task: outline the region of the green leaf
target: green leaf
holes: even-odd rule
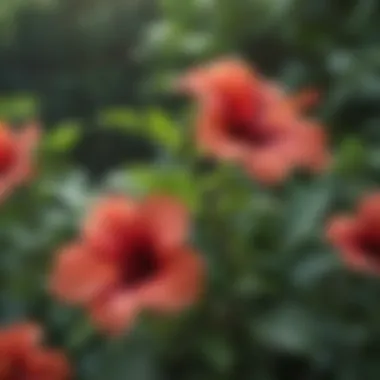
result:
[[[180,146],[181,140],[181,131],[178,125],[171,120],[171,118],[162,111],[158,109],[153,109],[147,112],[148,119],[147,126],[147,133],[153,140],[158,142],[158,144],[171,149],[176,149]]]
[[[293,249],[305,240],[309,236],[317,230],[329,204],[333,194],[334,180],[330,173],[309,183],[296,186],[292,189],[290,202],[285,215],[285,232],[283,246],[286,249]]]
[[[156,380],[160,378],[160,372],[154,354],[152,343],[146,339],[140,336],[134,337],[133,333],[128,335],[128,339],[112,340],[105,345],[105,350],[100,354],[96,363],[94,363],[98,368],[97,375],[92,378],[101,380],[105,379],[114,380],[123,380],[127,379],[134,380]]]
[[[75,146],[79,139],[81,135],[81,126],[79,122],[73,120],[71,121],[65,121],[58,124],[51,132],[47,134],[44,141],[44,145],[48,150],[56,152],[63,152],[67,151]]]
[[[137,112],[132,109],[124,107],[112,107],[103,110],[99,112],[98,117],[98,122],[103,126],[115,128],[119,128],[125,130],[138,130],[140,127],[141,121],[140,117]]]
[[[326,276],[330,275],[340,269],[342,264],[341,263],[337,256],[330,252],[322,251],[318,251],[316,252],[308,252],[307,257],[297,264],[292,272],[292,281],[295,286],[304,288],[307,287],[312,287],[324,280]]]
[[[40,107],[38,99],[34,95],[28,94],[19,94],[12,96],[0,97],[0,118],[11,121],[15,119],[25,121],[29,119],[37,118],[39,111]]]
[[[363,168],[365,164],[367,156],[366,148],[364,146],[358,139],[351,137],[347,137],[342,143],[338,151],[336,158],[335,166],[335,170],[339,173],[344,175],[353,174],[360,172]]]
[[[221,374],[225,373],[232,368],[236,360],[234,352],[230,342],[228,342],[226,338],[220,335],[216,334],[208,334],[203,337],[200,349],[201,353],[205,356],[206,360]]]
[[[254,338],[259,340],[267,346],[295,353],[309,353],[315,350],[318,346],[319,341],[318,332],[319,325],[313,315],[296,306],[286,305],[278,308],[262,316],[259,320],[255,320],[252,326],[252,333]]]
[[[76,350],[85,344],[90,338],[94,336],[95,332],[94,327],[86,320],[81,319],[73,324],[72,325],[67,333],[66,340],[66,347],[72,351]]]
[[[181,142],[181,131],[175,122],[173,122],[169,116],[159,109],[153,109],[145,110],[140,113],[128,108],[118,107],[113,107],[101,111],[98,116],[98,120],[101,125],[106,127],[117,128],[127,131],[131,131],[146,137],[160,145],[172,150],[174,150],[178,148]]]
[[[129,179],[144,191],[148,193],[152,192],[157,193],[161,193],[175,196],[181,199],[192,209],[198,208],[199,204],[199,197],[197,185],[188,170],[180,167],[156,167],[140,167],[129,170],[127,175]]]

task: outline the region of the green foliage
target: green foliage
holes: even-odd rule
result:
[[[141,121],[135,110],[122,107],[112,107],[114,108],[107,109],[100,112],[98,116],[98,120],[101,125],[109,126],[115,128],[119,128],[123,130],[137,129],[141,125]]]
[[[199,206],[199,190],[196,185],[194,176],[184,167],[178,167],[155,166],[151,167],[135,168],[128,171],[128,179],[133,183],[140,187],[142,192],[148,193],[156,193],[172,195],[177,197],[183,201],[191,209],[197,209]]]
[[[44,145],[47,150],[59,153],[66,152],[72,148],[76,145],[80,137],[81,133],[81,123],[77,121],[73,120],[64,121],[55,126],[55,128],[44,137]]]
[[[5,325],[22,319],[34,319],[45,327],[48,343],[67,352],[78,380],[172,380],[246,380],[379,380],[380,370],[377,354],[380,343],[378,278],[351,272],[325,240],[326,221],[339,210],[352,211],[362,195],[380,185],[380,115],[379,2],[374,0],[321,1],[307,0],[194,0],[131,1],[123,0],[0,0],[0,118],[17,124],[42,115],[45,125],[35,180],[16,190],[0,207],[0,324]],[[192,242],[202,254],[207,264],[207,288],[203,300],[186,313],[171,317],[143,316],[132,330],[116,340],[101,335],[79,309],[58,303],[48,292],[49,274],[57,249],[74,238],[85,214],[99,195],[116,191],[137,196],[153,193],[173,194],[184,201],[192,213]],[[321,104],[314,112],[329,134],[334,164],[329,172],[313,178],[295,175],[277,189],[261,187],[233,165],[207,162],[197,154],[191,135],[194,125],[188,121],[178,98],[167,92],[174,77],[195,64],[232,52],[240,54],[266,75],[292,90],[311,85],[321,91]],[[148,159],[131,162],[124,157],[130,149],[141,150],[135,137],[158,148]],[[91,173],[104,162],[108,169],[105,176]],[[108,137],[115,134],[119,144],[110,144]],[[78,158],[81,151],[91,162]]]
[[[159,109],[149,109],[138,111],[122,107],[114,107],[112,108],[108,108],[100,112],[98,116],[98,123],[105,128],[112,128],[119,129],[123,131],[142,136],[171,151],[176,151],[181,147],[182,139],[181,127],[174,122],[166,113]]]
[[[0,117],[2,120],[15,121],[19,121],[24,122],[29,120],[38,117],[40,111],[40,107],[38,99],[34,96],[29,94],[16,94],[18,95],[0,97]]]
[[[182,135],[181,133],[180,126],[176,125],[170,118],[170,117],[160,110],[158,109],[154,109],[146,112],[146,121],[147,125],[148,133],[154,140],[170,149],[178,149],[181,143],[181,139]]]

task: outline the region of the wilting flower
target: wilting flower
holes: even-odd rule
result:
[[[117,333],[130,326],[141,311],[148,310],[163,313],[173,313],[181,310],[196,301],[202,292],[204,272],[203,262],[198,254],[186,244],[189,230],[189,220],[185,207],[173,198],[160,196],[147,198],[143,201],[137,201],[121,196],[112,196],[101,201],[90,214],[85,222],[80,240],[64,248],[58,256],[53,272],[52,283],[52,290],[60,298],[65,301],[84,305],[89,311],[96,324],[110,332]]]
[[[0,201],[4,199],[15,187],[29,180],[33,173],[33,162],[32,155],[39,138],[39,128],[35,125],[31,125],[19,130],[13,130],[7,124],[0,123]]]
[[[380,274],[380,192],[366,197],[360,203],[356,215],[343,215],[334,217],[327,227],[327,235],[329,240],[340,252],[345,262],[352,267],[359,270]]]
[[[239,162],[254,176],[263,182],[274,183],[284,179],[296,166],[320,171],[325,165],[328,157],[325,147],[326,139],[322,128],[314,122],[305,118],[301,111],[313,104],[317,99],[316,93],[311,90],[293,97],[287,96],[275,85],[265,80],[243,63],[237,60],[223,60],[191,71],[180,81],[179,88],[196,98],[199,104],[197,114],[197,139],[201,148],[217,158],[232,160]]]
[[[64,355],[58,351],[42,347],[40,343],[42,334],[39,328],[33,324],[18,324],[6,328],[0,331],[0,380],[7,380],[25,379],[32,380],[66,380],[70,378],[70,372],[69,365]]]

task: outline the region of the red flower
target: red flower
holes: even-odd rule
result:
[[[203,262],[198,254],[185,244],[189,229],[187,212],[183,205],[168,197],[154,197],[138,202],[119,195],[102,200],[90,214],[85,224],[79,241],[63,249],[56,261],[52,279],[52,290],[60,298],[68,302],[81,304],[87,307],[94,321],[102,328],[110,332],[118,333],[124,328],[130,326],[141,311],[148,310],[165,313],[177,312],[191,304],[199,297],[203,287]]]
[[[180,81],[180,88],[196,97],[199,104],[197,116],[197,139],[201,147],[211,154],[219,158],[238,161],[254,176],[263,182],[274,183],[282,180],[296,167],[302,167],[320,171],[325,165],[327,160],[325,135],[322,128],[315,123],[304,118],[301,113],[302,109],[311,105],[318,99],[315,91],[308,91],[294,97],[287,97],[278,87],[262,78],[243,63],[236,60],[223,60],[191,72]]]
[[[356,216],[348,215],[338,216],[332,219],[327,228],[327,236],[329,240],[340,252],[345,262],[352,267],[359,270],[380,274],[380,192],[364,198],[359,205]]]
[[[68,363],[64,355],[57,351],[43,348],[40,344],[41,336],[41,332],[39,328],[32,324],[19,324],[0,331],[0,380],[16,380],[20,379],[37,380],[65,380],[70,378],[70,371]]]
[[[33,173],[32,162],[32,155],[39,138],[39,129],[34,125],[27,126],[22,131],[15,131],[5,124],[0,124],[0,200],[2,200],[17,186],[28,181]]]

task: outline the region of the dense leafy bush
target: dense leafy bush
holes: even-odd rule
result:
[[[346,210],[352,210],[364,194],[378,189],[380,179],[379,138],[380,100],[378,2],[370,0],[346,1],[255,0],[69,1],[3,1],[0,5],[0,117],[16,124],[42,115],[44,130],[38,152],[36,177],[29,185],[17,189],[0,207],[0,322],[4,326],[19,320],[35,320],[44,328],[48,344],[66,352],[78,379],[236,379],[283,380],[291,379],[376,380],[380,374],[377,351],[380,346],[378,311],[379,281],[376,276],[350,271],[324,237],[329,217]],[[95,330],[83,310],[60,303],[49,293],[49,276],[57,250],[76,235],[84,217],[99,195],[116,192],[137,196],[162,192],[180,198],[192,213],[192,243],[202,252],[207,264],[207,290],[202,301],[186,312],[167,318],[142,317],[130,332],[114,340]],[[289,89],[312,87],[320,90],[321,100],[315,115],[322,121],[330,138],[333,161],[330,169],[317,176],[292,175],[283,184],[274,187],[262,186],[233,164],[208,162],[195,150],[194,113],[172,89],[173,78],[194,65],[227,53],[238,53],[267,76]]]

